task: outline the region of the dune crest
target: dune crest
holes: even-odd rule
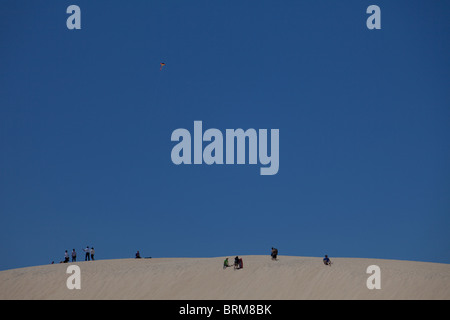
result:
[[[338,299],[450,299],[450,265],[435,263],[392,260],[352,258],[332,258],[333,266],[325,266],[322,262],[322,258],[312,257],[279,256],[278,261],[272,261],[270,256],[242,256],[244,263],[244,269],[222,268],[223,260],[227,257],[205,258],[168,258],[104,260],[39,266],[0,271],[0,299],[121,299],[190,300],[236,300],[253,299],[257,300]],[[66,283],[69,276],[66,272],[68,266],[74,264],[79,265],[81,273],[81,289],[68,290]],[[381,271],[381,289],[368,290],[366,282],[370,275],[365,272],[370,265],[378,265]],[[228,256],[230,264],[235,256]]]

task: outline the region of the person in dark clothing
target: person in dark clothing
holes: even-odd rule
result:
[[[331,266],[331,264],[332,264],[330,259],[329,259],[327,255],[326,254],[323,260],[324,264],[327,265]]]
[[[271,254],[272,260],[276,260],[277,259],[278,251],[277,249],[272,247]]]
[[[234,260],[234,269],[238,269],[239,267],[239,258],[237,255]]]

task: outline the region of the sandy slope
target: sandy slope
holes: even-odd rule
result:
[[[343,258],[334,258],[332,267],[324,266],[321,258],[307,257],[279,256],[279,261],[271,261],[270,256],[243,256],[244,268],[240,270],[223,269],[222,264],[225,257],[209,258],[170,258],[105,260],[75,263],[81,268],[81,290],[69,290],[65,284],[70,275],[65,272],[71,263],[39,266],[0,271],[0,299],[192,299],[211,299],[216,300],[239,299],[396,299],[450,299],[450,265],[433,263],[390,260]],[[381,290],[368,290],[366,282],[370,275],[365,271],[369,265],[378,265],[381,270]],[[231,255],[228,260],[234,261]]]

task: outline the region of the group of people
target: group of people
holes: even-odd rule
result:
[[[272,247],[271,254],[272,260],[277,260],[278,250],[278,249]],[[326,265],[331,266],[332,262],[331,261],[326,254],[325,257],[323,259],[323,263]]]
[[[234,269],[242,269],[243,267],[243,259],[236,256],[234,260]],[[227,258],[224,260],[223,269],[226,269],[227,267],[231,267],[231,265],[229,265],[228,258]]]
[[[234,269],[239,269],[243,268],[243,260],[237,256],[236,255],[234,262]],[[277,260],[278,250],[278,249],[272,247],[271,252],[271,256],[272,260]],[[327,255],[324,256],[323,261],[324,265],[326,265],[331,266],[332,262],[331,261]],[[228,258],[227,258],[224,260],[223,269],[226,269],[227,267],[231,267],[231,265],[229,265]]]
[[[94,256],[95,252],[94,247],[89,248],[89,246],[82,250],[85,252],[85,261],[90,261],[90,260],[94,261]],[[73,249],[71,254],[71,258],[72,258],[71,262],[76,262],[77,254],[75,249]],[[64,261],[61,262],[64,263],[68,263],[70,259],[69,254],[67,250],[65,250]]]
[[[272,260],[277,260],[278,250],[278,249],[272,247],[271,254]],[[326,265],[331,266],[332,262],[331,261],[327,255],[324,256],[323,261],[324,265]]]
[[[89,246],[82,250],[85,252],[85,261],[90,261],[90,260],[94,261],[94,256],[95,252],[94,247],[89,248]],[[234,260],[234,269],[243,269],[243,259],[236,256]],[[272,247],[271,252],[271,256],[272,260],[277,260],[278,249]],[[65,250],[64,260],[59,263],[68,263],[70,259],[69,255],[67,250]],[[326,265],[331,266],[332,263],[326,254],[322,262]],[[72,262],[76,262],[77,252],[73,249],[71,254]],[[227,257],[224,261],[223,268],[232,267],[229,264]],[[137,259],[141,258],[139,251],[138,250],[135,256]]]

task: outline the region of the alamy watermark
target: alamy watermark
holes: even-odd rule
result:
[[[66,285],[69,290],[77,289],[81,289],[81,270],[79,266],[75,265],[70,265],[69,267],[68,265],[66,272],[68,274],[72,274],[67,278],[66,282]]]
[[[381,289],[381,270],[379,266],[375,265],[371,265],[367,267],[366,272],[367,274],[371,274],[367,280],[366,285],[369,290],[377,289]]]
[[[71,15],[66,19],[66,25],[69,30],[81,30],[81,8],[77,5],[71,5],[67,7],[66,13]],[[366,10],[366,14],[371,14],[366,21],[366,25],[369,30],[377,29],[381,29],[381,11],[379,6],[375,5],[370,5]]]
[[[224,136],[220,130],[213,128],[208,129],[203,133],[203,125],[202,121],[194,121],[193,139],[189,130],[182,128],[177,129],[172,132],[171,141],[179,142],[172,148],[171,157],[172,162],[177,165],[184,164],[205,164],[209,165],[214,164],[235,164],[235,148],[236,150],[236,164],[246,164],[246,141],[248,141],[248,164],[257,164],[259,159],[260,164],[266,166],[260,168],[260,175],[276,175],[279,169],[279,129],[270,129],[270,156],[268,148],[268,129],[262,129],[256,130],[252,128],[246,130],[240,129],[225,129],[225,151],[224,148]],[[203,147],[203,142],[208,142],[207,146]],[[193,145],[193,160],[192,157],[192,143]]]

